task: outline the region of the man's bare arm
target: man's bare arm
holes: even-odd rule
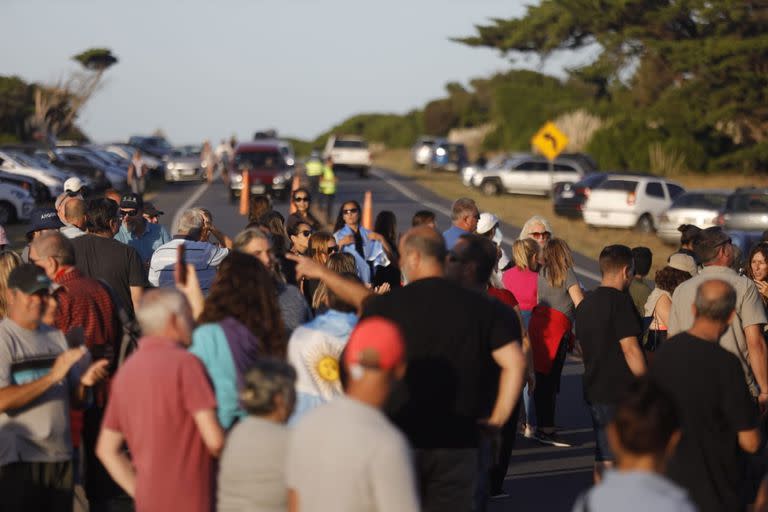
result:
[[[501,369],[497,396],[493,411],[488,421],[491,426],[501,427],[506,423],[511,415],[521,394],[527,363],[519,343],[511,342],[492,352],[493,358]]]
[[[636,337],[635,336],[632,336],[621,339],[619,342],[626,361],[634,376],[639,376],[644,375],[647,369],[645,359]]]
[[[749,360],[750,366],[760,389],[761,393],[768,393],[768,364],[765,341],[763,337],[761,324],[756,324],[745,327],[744,329],[749,355]]]
[[[198,411],[194,415],[194,420],[200,433],[204,443],[208,449],[209,453],[216,458],[220,456],[224,446],[224,433],[219,423],[214,409],[206,409]]]
[[[134,467],[123,449],[124,436],[121,433],[102,427],[97,443],[96,450],[96,454],[113,479],[129,496],[134,497],[136,476]]]

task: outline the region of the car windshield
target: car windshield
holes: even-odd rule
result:
[[[281,155],[278,151],[261,151],[259,152],[245,152],[237,154],[235,158],[235,165],[240,169],[247,167],[267,169],[277,169],[283,166],[283,159]]]
[[[186,157],[200,157],[201,153],[201,148],[192,146],[187,146],[183,147],[174,149],[171,153],[171,157],[177,157],[175,158]]]
[[[26,167],[36,168],[40,168],[42,164],[35,159],[21,152],[9,152],[9,156],[18,162]]]
[[[727,205],[727,209],[732,212],[740,213],[759,212],[768,212],[768,194],[764,193],[757,192],[753,193],[742,193],[734,194],[728,198]]]
[[[501,155],[490,159],[486,164],[486,168],[490,170],[497,169],[501,168],[507,160],[507,155]]]
[[[368,146],[367,142],[359,140],[351,140],[339,139],[334,142],[334,148],[351,149],[366,149]]]
[[[672,208],[695,208],[715,210],[719,210],[725,206],[728,197],[726,194],[710,193],[692,193],[688,192],[678,197],[673,203]]]
[[[610,179],[602,183],[597,189],[604,190],[633,192],[635,191],[639,182],[631,180]]]

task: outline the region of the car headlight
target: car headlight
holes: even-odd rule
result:
[[[175,168],[175,164],[171,162],[170,162],[166,164],[166,168],[169,170],[173,170]]]
[[[234,183],[239,183],[243,181],[242,174],[238,173],[233,173],[231,176],[231,181]]]
[[[437,156],[443,156],[446,154],[446,150],[443,148],[438,148],[435,152]]]
[[[472,184],[475,186],[479,186],[482,179],[482,176],[478,175],[474,175],[472,179]]]

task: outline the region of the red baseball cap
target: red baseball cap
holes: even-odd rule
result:
[[[405,345],[403,336],[397,325],[391,321],[382,317],[370,317],[359,322],[351,334],[344,353],[344,363],[350,367],[357,365],[366,368],[376,368],[387,371],[393,369],[404,360]]]

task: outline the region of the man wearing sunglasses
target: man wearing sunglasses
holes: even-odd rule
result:
[[[703,267],[698,275],[682,283],[674,292],[668,327],[668,338],[690,329],[695,319],[693,307],[698,287],[702,282],[714,279],[725,281],[735,289],[737,297],[735,314],[729,327],[719,340],[719,345],[735,355],[740,361],[746,382],[753,397],[758,400],[761,411],[765,412],[768,405],[768,359],[763,333],[763,326],[766,322],[766,313],[755,285],[749,278],[740,275],[730,267],[734,260],[735,249],[728,235],[719,227],[712,227],[701,231],[694,243],[694,250]]]
[[[313,215],[310,210],[312,199],[312,197],[308,189],[304,187],[300,187],[293,192],[292,201],[296,208],[295,212],[289,215],[286,221],[286,225],[296,225],[299,223],[303,223],[307,224],[315,231],[319,230],[322,227],[320,222]]]
[[[452,224],[450,228],[443,232],[443,236],[445,240],[446,248],[451,250],[462,235],[475,233],[480,216],[479,210],[475,202],[469,198],[459,198],[453,203],[451,216]]]
[[[145,267],[147,267],[155,250],[171,240],[171,236],[162,225],[149,222],[143,216],[143,201],[140,195],[133,193],[123,195],[120,202],[120,213],[122,220],[119,231],[115,236],[115,239],[137,250]]]

